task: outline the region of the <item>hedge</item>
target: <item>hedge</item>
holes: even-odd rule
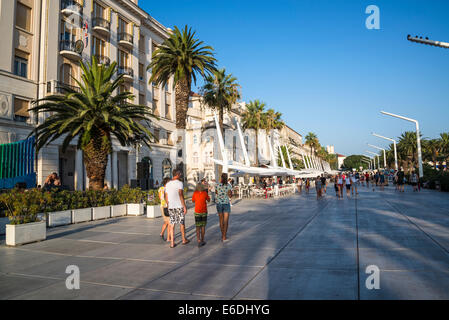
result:
[[[119,190],[115,190],[97,191],[93,190],[83,191],[70,191],[54,189],[50,192],[39,189],[30,189],[24,190],[14,189],[4,193],[0,194],[0,209],[4,215],[9,217],[12,224],[19,224],[39,221],[38,214],[59,211],[105,206],[116,205],[128,203],[145,203],[148,205],[158,205],[160,201],[157,190],[143,191],[139,188],[131,188],[126,185]]]

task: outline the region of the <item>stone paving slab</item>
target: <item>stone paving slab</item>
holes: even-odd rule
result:
[[[126,295],[135,289],[112,286],[98,285],[87,283],[82,283],[79,290],[68,290],[66,287],[65,281],[58,281],[58,282],[40,289],[15,297],[11,300],[114,300]]]
[[[311,300],[336,300],[341,299],[350,300],[357,299],[357,275],[351,270],[321,270],[303,269],[281,268],[274,268],[268,267],[261,272],[252,282],[237,295],[236,299],[261,299],[284,300],[298,300],[302,299]]]

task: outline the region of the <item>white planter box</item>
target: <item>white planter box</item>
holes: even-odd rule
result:
[[[47,224],[48,227],[52,227],[70,224],[72,223],[72,210],[65,210],[67,211],[52,212],[48,213],[48,217]]]
[[[154,206],[150,206],[148,204],[146,208],[147,212],[147,218],[158,218],[162,216],[161,214],[161,210],[159,205]]]
[[[9,218],[7,217],[2,217],[4,218],[0,218],[0,235],[4,235],[6,232],[6,225],[9,224]]]
[[[142,216],[144,213],[144,204],[127,204],[127,215],[132,216]]]
[[[78,209],[72,210],[72,223],[76,223],[90,221],[92,220],[92,208],[86,208],[82,209]]]
[[[111,206],[111,217],[114,217],[125,216],[127,212],[127,205],[125,204],[121,204],[123,205],[117,205]]]
[[[111,217],[111,206],[106,206],[102,207],[96,207],[92,208],[92,220],[97,220],[109,218]]]
[[[15,246],[28,243],[44,240],[46,239],[46,224],[45,220],[40,222],[31,223],[16,225],[12,225],[10,224],[6,225],[6,245],[11,246]]]

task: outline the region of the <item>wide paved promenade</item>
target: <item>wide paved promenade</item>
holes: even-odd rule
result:
[[[391,188],[383,192],[362,188],[357,199],[336,200],[332,186],[323,200],[317,201],[314,192],[271,200],[243,200],[233,204],[229,230],[230,241],[224,244],[220,240],[220,233],[215,209],[211,206],[206,236],[207,246],[197,248],[192,210],[189,211],[186,227],[191,243],[185,246],[180,244],[172,250],[158,238],[162,219],[148,219],[141,217],[126,217],[48,229],[46,241],[13,248],[5,247],[3,238],[0,247],[0,299],[449,299],[449,194],[430,191],[398,194]],[[81,286],[79,290],[67,290],[65,283],[67,265],[77,265],[81,273]],[[367,290],[365,283],[368,276],[365,268],[375,264],[380,270],[380,289]]]

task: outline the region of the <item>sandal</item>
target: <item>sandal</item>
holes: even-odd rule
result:
[[[185,241],[187,242],[182,242],[182,245],[186,245],[186,244],[190,243],[190,240]]]
[[[174,246],[170,245],[170,248],[175,248],[176,246],[176,244],[172,245]]]

